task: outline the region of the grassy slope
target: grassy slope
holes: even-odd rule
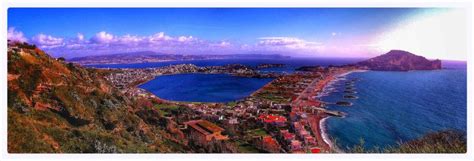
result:
[[[418,139],[402,143],[400,143],[396,146],[392,146],[381,149],[377,148],[373,149],[365,149],[363,145],[364,141],[362,139],[360,144],[348,149],[349,152],[354,153],[467,153],[467,146],[466,135],[462,132],[454,130],[444,130],[439,132],[430,133]]]
[[[139,102],[126,98],[120,94],[101,77],[100,71],[87,69],[52,58],[42,51],[32,46],[22,45],[23,52],[8,52],[8,149],[9,153],[64,152],[68,153],[83,152],[174,152],[184,151],[182,147],[174,145],[166,144],[171,136],[159,126],[160,116],[148,115],[140,115],[136,113],[158,113],[152,108],[141,107]]]

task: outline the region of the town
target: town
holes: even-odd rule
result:
[[[168,131],[175,132],[187,141],[182,143],[207,149],[203,152],[216,152],[215,147],[222,147],[217,152],[255,152],[284,153],[325,153],[332,152],[330,145],[325,141],[321,133],[320,121],[329,116],[345,116],[342,112],[326,110],[324,102],[319,101],[315,96],[322,92],[325,86],[339,75],[359,68],[351,65],[345,66],[315,67],[310,70],[297,71],[293,73],[261,73],[250,67],[238,64],[222,66],[201,67],[191,64],[181,64],[156,68],[134,69],[99,69],[107,72],[106,78],[124,94],[134,98],[144,98],[153,99],[159,102],[155,107],[163,111],[164,115],[167,119],[167,123],[173,125]],[[140,84],[162,75],[183,74],[183,73],[228,74],[244,77],[267,78],[275,79],[245,99],[224,103],[179,102],[168,100],[164,100],[143,89],[136,87]],[[173,111],[180,107],[185,108],[177,115],[173,115]],[[268,64],[259,66],[259,68],[277,66],[283,66],[279,64],[275,65]],[[229,146],[229,141],[233,146]]]

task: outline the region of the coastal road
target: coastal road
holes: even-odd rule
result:
[[[334,78],[330,73],[328,76],[321,80],[318,78],[314,78],[310,84],[304,89],[296,99],[292,102],[293,112],[303,112],[303,107],[309,107],[318,105],[318,102],[316,100],[312,100],[311,97],[316,95],[317,93],[321,91],[324,86]],[[322,136],[321,130],[319,125],[322,118],[326,117],[326,115],[318,112],[311,114],[307,113],[307,117],[305,121],[308,122],[310,128],[312,132],[315,136],[313,137],[316,139],[317,145],[323,152],[330,152],[330,147],[324,140]],[[313,147],[314,146],[309,146],[311,147],[306,147],[306,149]]]

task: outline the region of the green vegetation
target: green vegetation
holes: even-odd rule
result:
[[[159,110],[178,115],[183,108],[169,105],[158,105],[157,109],[153,108],[153,103],[147,106],[137,100],[131,99],[123,95],[114,88],[103,78],[100,70],[87,69],[60,61],[52,58],[42,51],[33,46],[26,44],[17,44],[23,52],[19,55],[14,49],[8,52],[8,141],[8,153],[102,153],[169,152],[190,151],[180,144],[169,144],[170,140],[176,140],[175,136],[165,131],[166,124],[160,124]],[[149,99],[142,102],[153,102]]]
[[[238,104],[234,101],[230,102],[229,103],[228,101],[227,106],[232,107],[236,106]]]
[[[256,136],[264,136],[269,134],[264,130],[261,128],[257,128],[259,129],[256,129],[249,131],[249,134]]]
[[[176,105],[161,104],[158,104],[154,105],[154,108],[158,109],[162,115],[163,116],[168,116],[174,113],[178,113],[178,111],[179,111],[181,107]]]
[[[268,135],[266,131],[260,128],[259,129],[255,129],[253,132],[254,135],[259,136],[263,136]]]
[[[258,153],[260,152],[257,148],[250,144],[246,142],[243,142],[239,141],[235,143],[238,144],[238,152],[243,153]]]
[[[32,44],[29,44],[25,42],[21,43],[17,43],[16,46],[17,44],[19,48],[32,49],[36,49],[36,45]]]
[[[467,147],[466,135],[462,132],[454,130],[446,130],[433,133],[430,133],[418,139],[398,144],[394,146],[390,146],[383,148],[376,147],[372,149],[367,149],[363,146],[365,144],[363,139],[360,140],[360,144],[353,147],[347,149],[348,152],[355,153],[466,153]]]
[[[264,99],[278,103],[285,103],[287,100],[284,98],[280,96],[276,95],[273,94],[273,93],[267,91],[263,92],[257,96],[259,97],[263,99]]]
[[[156,104],[154,107],[161,110],[169,110],[174,111],[172,110],[177,110],[181,107],[175,105],[161,104]]]

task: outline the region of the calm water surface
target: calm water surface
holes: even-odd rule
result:
[[[328,96],[322,97],[323,101],[332,102],[343,100],[352,102],[354,106],[348,107],[342,107],[331,104],[328,108],[345,112],[349,115],[344,118],[330,117],[326,123],[329,136],[344,148],[353,146],[360,143],[360,139],[364,139],[366,148],[373,148],[374,146],[383,147],[387,145],[394,145],[399,141],[405,141],[418,138],[429,132],[433,132],[446,129],[454,129],[466,131],[466,113],[467,109],[466,82],[466,69],[443,69],[445,70],[400,72],[385,72],[373,71],[354,73],[350,74],[343,80],[336,82],[332,87],[336,90]],[[344,99],[343,96],[348,94],[342,92],[346,86],[345,81],[355,79],[361,79],[354,83],[357,99]]]

